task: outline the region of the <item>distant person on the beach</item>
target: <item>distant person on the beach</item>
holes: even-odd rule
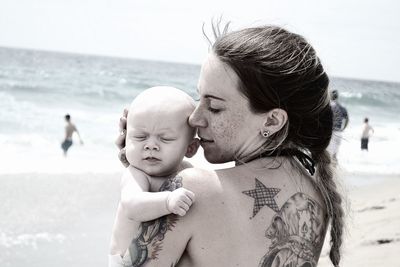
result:
[[[199,146],[199,140],[195,138],[196,129],[189,126],[188,119],[195,108],[195,102],[188,94],[175,88],[162,86],[145,90],[134,99],[129,109],[127,120],[126,151],[126,159],[130,164],[123,175],[121,182],[121,196],[113,229],[110,249],[109,266],[135,266],[147,256],[147,251],[143,248],[146,244],[146,240],[140,239],[134,239],[140,234],[146,233],[150,239],[154,238],[153,234],[157,234],[154,228],[160,227],[160,224],[143,225],[139,228],[141,222],[153,220],[168,214],[176,214],[180,216],[184,216],[194,201],[194,194],[181,186],[176,178],[176,185],[168,186],[170,191],[158,192],[163,190],[162,185],[168,178],[174,178],[179,171],[192,166],[187,162],[183,161],[184,156],[191,157],[196,153]]]
[[[71,116],[68,114],[66,114],[65,117],[66,123],[67,123],[65,127],[65,138],[61,145],[62,150],[63,148],[64,156],[67,156],[67,153],[70,147],[72,146],[73,142],[72,137],[75,132],[78,136],[81,144],[83,144],[81,137],[77,128],[71,121]]]
[[[370,136],[374,133],[374,130],[369,123],[369,119],[367,118],[365,118],[362,130],[361,141],[361,150],[364,150],[368,151],[368,145]]]
[[[337,162],[337,156],[342,139],[342,133],[347,126],[348,126],[349,120],[347,109],[340,104],[338,99],[339,97],[339,93],[336,89],[331,92],[331,103],[330,103],[333,113],[333,128],[332,137],[329,145],[327,150],[329,151],[333,159]]]

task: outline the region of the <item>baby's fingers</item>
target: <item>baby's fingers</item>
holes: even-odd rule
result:
[[[192,192],[188,190],[187,190],[186,194],[191,200],[193,203],[195,200],[195,194]]]
[[[184,208],[179,208],[177,212],[177,214],[180,216],[182,216],[186,215],[186,210],[182,209]]]
[[[186,205],[190,207],[193,203],[192,199],[184,195],[182,196],[181,196],[180,200],[181,202],[186,204]]]
[[[195,198],[195,194],[192,192],[184,188],[182,188],[182,190],[184,194],[185,197],[189,198],[191,202],[194,202]]]
[[[183,201],[180,201],[178,204],[180,209],[182,209],[186,211],[188,211],[191,204],[188,204]]]

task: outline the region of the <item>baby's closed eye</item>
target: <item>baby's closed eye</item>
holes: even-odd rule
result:
[[[176,140],[176,138],[168,137],[161,137],[160,140],[164,142],[172,142]]]

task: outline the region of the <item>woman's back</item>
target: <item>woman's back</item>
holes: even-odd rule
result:
[[[192,208],[187,216],[181,219],[183,223],[176,228],[188,226],[187,233],[190,237],[185,253],[178,266],[279,266],[284,262],[290,266],[309,266],[315,266],[323,243],[327,222],[321,198],[312,185],[308,177],[301,175],[287,160],[277,169],[277,162],[271,164],[271,159],[262,159],[230,169],[215,171],[189,170],[183,173],[183,185],[196,193],[196,203]]]

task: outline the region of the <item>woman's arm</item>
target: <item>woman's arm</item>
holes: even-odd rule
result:
[[[121,258],[125,253],[133,239],[138,235],[140,223],[129,219],[127,217],[123,212],[121,208],[121,204],[119,203],[115,220],[112,232],[111,240],[110,245],[110,255],[119,255]]]
[[[142,223],[140,229],[140,236],[131,245],[129,250],[132,258],[133,266],[164,266],[176,266],[185,251],[192,236],[193,221],[195,221],[194,215],[197,215],[191,209],[185,217],[179,217],[175,215],[168,215],[151,222]],[[177,176],[166,181],[163,185],[160,190],[171,190],[178,188],[186,187],[181,176]],[[189,189],[192,186],[188,183]],[[195,211],[197,209],[193,207]]]
[[[127,194],[139,194],[149,188],[149,183],[146,178],[144,174],[137,171],[132,167],[128,167],[124,173],[121,179],[121,200],[118,205],[117,212],[112,232],[110,248],[110,255],[118,255],[123,256],[132,240],[138,233],[140,224],[140,222],[135,220],[130,217],[126,206],[123,209],[122,199],[127,199]]]

